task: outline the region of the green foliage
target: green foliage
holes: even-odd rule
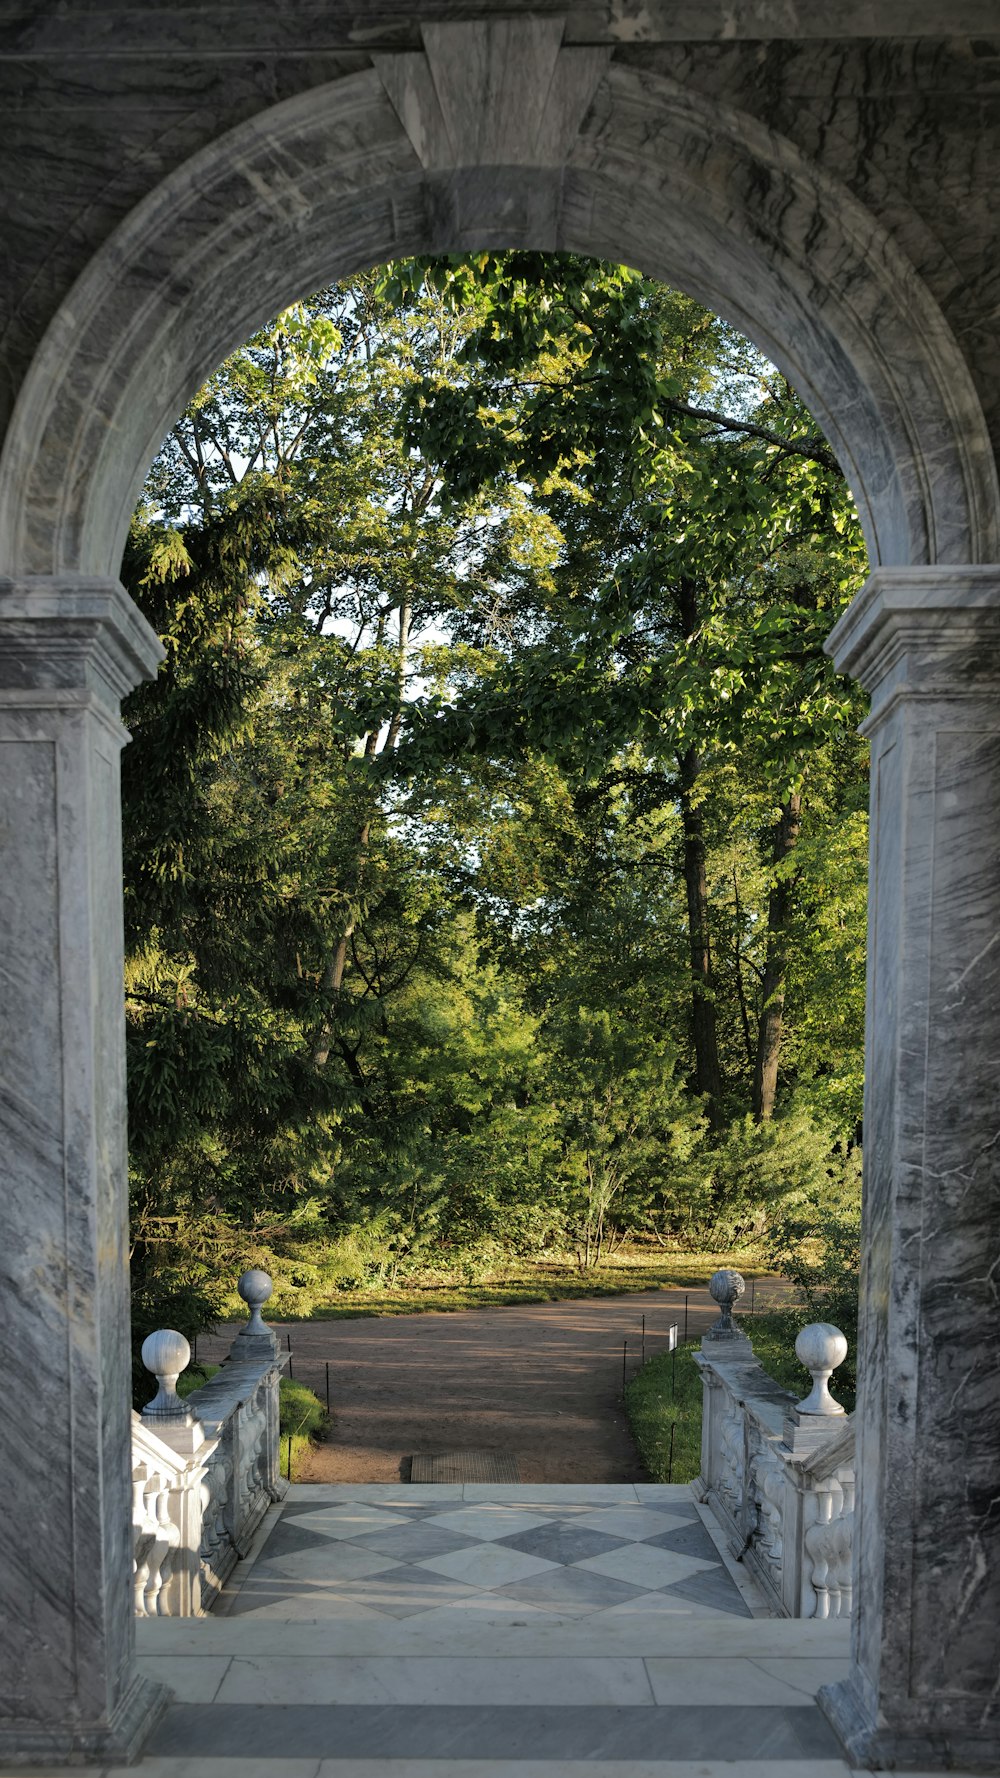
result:
[[[785,381],[730,328],[682,296],[623,269],[564,256],[482,255],[475,260],[404,264],[333,288],[279,316],[218,370],[164,442],[133,525],[123,576],[168,650],[161,676],[128,701],[125,766],[126,972],[136,1338],[164,1323],[192,1333],[234,1307],[233,1281],[248,1263],[273,1273],[277,1314],[297,1313],[359,1290],[394,1293],[433,1269],[469,1283],[513,1258],[575,1248],[581,1272],[601,1264],[636,1230],[663,1241],[775,1240],[793,1212],[805,1227],[835,1191],[861,1118],[866,767],[855,694],[836,679],[821,644],[864,569],[855,514],[831,453]],[[753,1123],[757,1038],[780,948],[784,1021],[774,1117]],[[704,842],[704,977],[692,976],[691,819]],[[708,1096],[695,1034],[697,1006],[711,1005],[722,1087]],[[792,794],[803,808],[795,854],[774,861],[775,826]]]
[[[852,1407],[857,1381],[858,1304],[861,1233],[861,1191],[860,1170],[856,1165],[827,1202],[818,1205],[807,1200],[790,1206],[769,1232],[769,1245],[795,1289],[797,1308],[784,1316],[780,1326],[787,1337],[790,1329],[792,1343],[800,1327],[810,1322],[828,1322],[838,1327],[848,1339],[848,1355],[836,1374],[837,1396],[846,1407]]]

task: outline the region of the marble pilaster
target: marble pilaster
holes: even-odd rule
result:
[[[857,1765],[996,1770],[1000,1755],[997,1625],[1000,1619],[1000,1369],[997,1356],[1000,1232],[1000,1108],[996,1089],[1000,1044],[1000,567],[878,569],[831,635],[828,652],[872,693],[871,857],[862,1311],[859,1360],[858,1493],[852,1667],[848,1680],[821,1693],[821,1702]]]
[[[117,582],[68,575],[60,579],[0,580],[0,1167],[0,1295],[5,1317],[0,1556],[4,1595],[0,1651],[0,1760],[22,1764],[130,1758],[159,1707],[160,1689],[137,1676],[133,1652],[129,1338],[119,762],[126,733],[119,718],[120,697],[157,667],[160,644]]]

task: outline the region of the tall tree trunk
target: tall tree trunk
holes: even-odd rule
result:
[[[339,938],[335,951],[325,970],[322,987],[330,1009],[313,1044],[312,1059],[315,1066],[324,1067],[328,1060],[335,1027],[335,1011],[342,989],[349,947],[357,922],[356,914],[351,916]],[[383,751],[394,752],[401,732],[413,604],[407,599],[400,607],[397,652],[397,704],[390,722]],[[359,833],[354,875],[354,898],[356,904],[359,897],[370,840],[371,822],[366,819]],[[366,757],[371,757],[376,751],[379,732],[377,728],[367,734],[364,751]]]
[[[695,794],[700,770],[700,758],[693,744],[678,758],[685,883],[687,901],[692,1000],[692,1020],[697,1091],[707,1097],[709,1118],[713,1128],[719,1128],[722,1115],[722,1077],[719,1056],[710,938],[705,840],[701,806]],[[693,643],[700,625],[697,583],[684,579],[677,588],[678,613],[686,642]]]
[[[767,944],[753,1092],[753,1114],[758,1123],[769,1120],[773,1115],[782,1038],[787,964],[787,928],[792,896],[792,885],[787,865],[797,843],[801,827],[801,794],[793,793],[785,804],[773,834],[772,862],[777,871],[769,895]]]
[[[721,1121],[722,1078],[719,1056],[709,929],[706,852],[701,808],[694,795],[699,771],[698,755],[692,746],[679,758],[680,806],[682,824],[684,873],[687,901],[692,1000],[692,1023],[697,1091],[707,1097],[710,1123],[716,1129]]]

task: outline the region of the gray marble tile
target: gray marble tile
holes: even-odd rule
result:
[[[382,1573],[328,1588],[329,1598],[353,1601],[392,1617],[403,1618],[444,1605],[461,1602],[475,1596],[477,1589],[454,1578],[420,1567],[399,1565]]]
[[[355,1541],[361,1546],[385,1555],[395,1557],[401,1562],[413,1562],[475,1546],[478,1541],[473,1537],[463,1535],[435,1524],[425,1522],[404,1524],[360,1535]]]
[[[353,1541],[367,1533],[386,1529],[408,1522],[390,1507],[381,1504],[357,1501],[332,1500],[328,1503],[316,1502],[284,1509],[280,1523],[294,1518],[297,1529],[310,1529],[329,1538]]]
[[[561,1564],[569,1565],[620,1547],[625,1540],[587,1527],[558,1522],[500,1539],[500,1544]]]
[[[536,1511],[529,1512],[502,1502],[484,1502],[442,1511],[434,1515],[430,1522],[444,1529],[457,1532],[478,1542],[485,1542],[510,1536],[520,1531],[527,1531],[546,1521]]]
[[[270,1560],[327,1544],[330,1540],[324,1533],[308,1528],[308,1521],[291,1519],[286,1522],[284,1515],[276,1527],[271,1531],[261,1552],[260,1560]]]
[[[683,1599],[695,1605],[704,1605],[740,1617],[751,1617],[751,1612],[730,1577],[721,1565],[709,1570],[705,1570],[669,1585],[661,1590],[665,1595]]]
[[[253,1747],[255,1757],[330,1757],[367,1759],[428,1758],[628,1760],[662,1758],[666,1748],[672,1760],[730,1758],[736,1750],[741,1761],[770,1759],[790,1762],[838,1757],[837,1743],[816,1707],[559,1705],[391,1705],[377,1706],[233,1704],[172,1706],[154,1734],[148,1751],[156,1755],[226,1754],[241,1745]]]
[[[580,1568],[560,1566],[522,1579],[498,1589],[499,1593],[529,1604],[582,1613],[605,1610],[639,1597],[642,1589],[617,1579]]]
[[[659,1548],[681,1554],[690,1554],[711,1562],[717,1562],[719,1558],[716,1546],[704,1525],[699,1522],[675,1527],[655,1537],[646,1540],[644,1547]]]

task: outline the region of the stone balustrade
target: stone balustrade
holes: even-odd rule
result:
[[[252,1311],[216,1376],[182,1400],[176,1393],[177,1378],[191,1359],[187,1339],[171,1329],[151,1334],[142,1348],[143,1362],[158,1380],[157,1394],[140,1415],[133,1414],[132,1454],[135,1610],[138,1616],[198,1616],[210,1609],[236,1562],[246,1554],[267,1508],[285,1492],[279,1472],[279,1382],[286,1358],[261,1316],[261,1306],[271,1294],[271,1280],[261,1271],[243,1273],[238,1288]]]
[[[850,1616],[855,1473],[854,1422],[829,1394],[828,1377],[846,1355],[847,1344],[842,1332],[826,1323],[803,1328],[796,1341],[796,1353],[813,1377],[813,1389],[801,1403],[768,1376],[731,1312],[744,1284],[736,1272],[717,1272],[710,1287],[723,1312],[695,1355],[703,1380],[702,1458],[699,1491],[728,1535],[730,1548],[757,1581],[780,1616],[826,1618]]]

